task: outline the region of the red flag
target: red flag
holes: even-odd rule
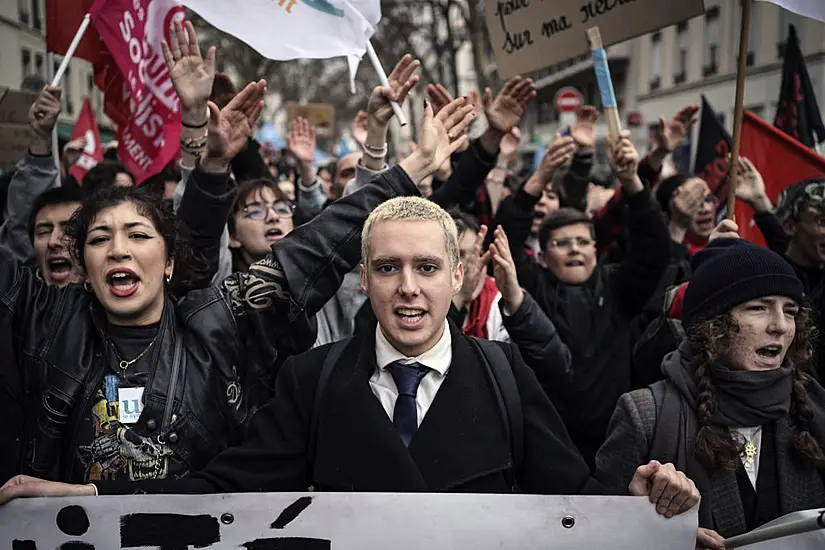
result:
[[[82,154],[78,161],[74,164],[70,170],[70,174],[81,184],[87,172],[98,163],[103,160],[103,154],[98,126],[91,104],[90,100],[86,98],[74,128],[71,141],[86,137],[86,145]]]
[[[790,186],[806,179],[825,176],[825,159],[804,145],[750,112],[745,111],[741,133],[740,154],[751,160],[763,177],[766,187],[768,198],[775,203],[780,192]],[[736,208],[736,220],[742,237],[750,241],[764,246],[765,242],[759,230],[753,222],[753,209],[739,201]]]
[[[65,55],[85,15],[90,11],[93,0],[46,0],[46,37],[47,51],[60,55]],[[98,63],[100,55],[105,49],[93,23],[87,29],[73,57],[84,59],[94,64]]]
[[[161,50],[161,41],[168,38],[168,29],[174,20],[183,20],[185,10],[174,0],[96,0],[91,9],[92,16],[101,37],[119,70],[120,76],[109,70],[104,76],[107,93],[107,114],[119,114],[122,122],[118,124],[119,157],[138,183],[161,171],[178,151],[181,132],[181,118],[179,100],[172,84]]]

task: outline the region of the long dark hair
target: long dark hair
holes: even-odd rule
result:
[[[745,443],[742,437],[733,435],[728,429],[709,424],[710,419],[717,409],[716,390],[710,374],[711,365],[721,360],[725,352],[729,348],[739,331],[739,325],[730,313],[724,313],[701,323],[688,334],[688,341],[695,352],[694,363],[699,392],[696,409],[700,425],[694,449],[697,457],[704,466],[710,469],[722,468],[736,471]],[[813,349],[816,333],[809,308],[801,308],[795,319],[796,325],[795,336],[785,358],[793,364],[793,378],[790,415],[795,428],[792,446],[797,456],[807,464],[816,468],[825,469],[825,453],[810,431],[814,414],[809,402],[806,387],[813,379],[809,374],[813,360]]]
[[[69,250],[76,264],[86,270],[84,254],[89,227],[100,212],[124,203],[133,204],[140,215],[149,219],[165,243],[167,259],[175,258],[175,283],[184,285],[193,277],[203,276],[206,265],[205,259],[200,255],[195,255],[189,244],[190,230],[175,217],[169,204],[163,201],[161,197],[141,187],[125,187],[113,186],[102,188],[85,197],[80,207],[75,211],[64,230]]]

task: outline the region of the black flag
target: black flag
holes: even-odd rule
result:
[[[783,74],[779,101],[774,125],[798,141],[809,147],[813,147],[818,143],[825,141],[825,128],[811,83],[804,58],[800,47],[795,27],[790,24],[788,39],[786,43],[783,67]]]
[[[725,129],[717,115],[703,94],[702,96],[702,109],[694,172],[698,176],[705,180],[713,193],[719,200],[720,205],[724,205],[727,191],[726,181],[729,165],[728,156],[731,150],[731,138]]]

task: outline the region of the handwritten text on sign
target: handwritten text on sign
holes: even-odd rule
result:
[[[702,0],[665,1],[661,0],[487,0],[486,5],[486,19],[500,75],[504,78],[540,69],[587,53],[590,49],[586,36],[587,29],[598,25],[605,47],[702,14],[704,9]]]

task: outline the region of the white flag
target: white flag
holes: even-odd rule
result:
[[[767,1],[782,7],[797,14],[825,22],[825,0],[760,0]]]
[[[320,59],[348,55],[363,56],[366,42],[373,34],[381,16],[379,0],[179,0],[217,28],[240,39],[265,57],[276,60],[307,59]]]

